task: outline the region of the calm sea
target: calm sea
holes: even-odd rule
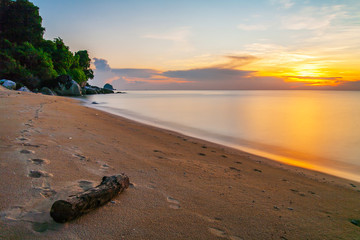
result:
[[[346,91],[129,91],[125,94],[97,95],[87,96],[86,98],[91,106],[109,112],[145,123],[157,126],[229,146],[278,161],[331,174],[360,182],[360,92]],[[90,104],[92,102],[96,102],[99,104]]]

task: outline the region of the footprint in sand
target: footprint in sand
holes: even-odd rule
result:
[[[35,152],[36,151],[24,149],[20,151],[20,153],[25,154],[34,154]]]
[[[82,180],[78,182],[80,187],[81,188],[85,191],[86,191],[91,188],[93,187],[94,183],[90,181],[84,180]]]
[[[50,162],[49,160],[45,159],[40,159],[36,158],[34,159],[29,159],[29,162],[30,160],[33,164],[38,165],[49,164]]]
[[[76,154],[78,153],[72,155],[76,157],[77,157],[82,161],[86,160],[86,157],[80,154]]]
[[[28,143],[24,143],[23,146],[32,147],[36,147],[36,148],[40,147],[40,145],[32,144]]]
[[[227,238],[231,240],[243,240],[243,238],[236,236],[230,236],[224,231],[220,229],[216,228],[209,227],[208,230],[209,228],[210,233],[211,233],[216,236],[222,238]]]
[[[21,138],[16,138],[20,141],[26,141],[30,139],[23,137],[19,137]]]
[[[54,176],[50,173],[44,172],[46,171],[36,170],[30,170],[30,172],[28,176],[32,178],[50,177]]]
[[[39,191],[41,196],[44,198],[50,198],[56,195],[57,192],[49,187],[36,187],[38,188],[34,188]]]
[[[106,171],[111,167],[107,164],[105,163],[100,166],[100,170],[105,171]]]
[[[223,238],[227,238],[227,234],[225,233],[226,232],[217,228],[215,228],[209,227],[209,229],[210,233],[211,233],[216,236],[219,237]]]
[[[234,171],[241,172],[241,170],[235,167],[230,167],[228,168]]]
[[[177,200],[169,196],[168,195],[167,200],[170,204],[171,203],[169,206],[170,208],[175,209],[180,209],[180,202]]]

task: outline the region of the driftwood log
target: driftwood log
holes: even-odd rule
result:
[[[84,192],[75,195],[69,196],[67,200],[59,200],[54,203],[51,208],[50,214],[53,219],[57,222],[62,223],[69,221],[78,217],[96,208],[105,204],[118,194],[122,192],[129,187],[129,178],[124,174],[119,174],[121,175],[109,176],[111,177],[103,176],[101,184]]]

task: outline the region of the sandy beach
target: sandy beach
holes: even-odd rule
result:
[[[6,90],[2,88],[0,92],[1,109],[0,122],[1,130],[0,139],[0,239],[233,239],[360,239],[360,227],[351,223],[351,219],[360,219],[360,183],[338,178],[317,172],[289,166],[230,148],[139,123],[80,105],[78,101],[72,99]],[[131,186],[106,205],[65,224],[54,223],[49,214],[52,203],[100,183],[103,176],[108,176],[123,172],[130,177]]]

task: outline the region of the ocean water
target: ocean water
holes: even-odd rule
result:
[[[360,92],[352,91],[294,91],[129,91],[125,94],[98,95],[86,96],[88,105],[102,110],[148,124],[172,130],[192,136],[229,146],[278,161],[331,174],[360,182]],[[94,102],[99,104],[90,104]]]

